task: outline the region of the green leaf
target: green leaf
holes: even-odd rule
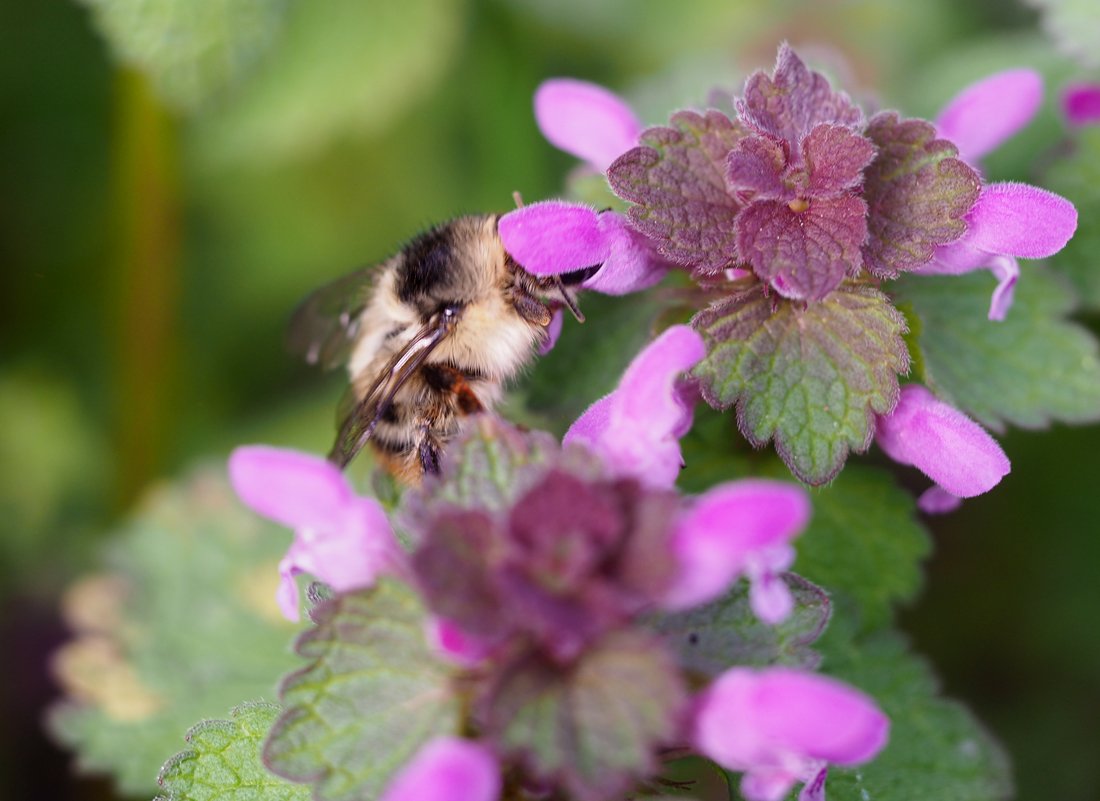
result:
[[[994,801],[1011,797],[1011,781],[1007,759],[997,743],[963,705],[940,696],[938,684],[925,662],[909,652],[903,637],[887,629],[856,638],[840,613],[819,645],[825,656],[824,671],[850,683],[872,696],[891,720],[890,741],[874,761],[857,768],[830,768],[826,794],[830,801],[865,801],[869,798],[896,801]]]
[[[92,10],[96,24],[107,39],[119,60],[140,70],[148,76],[161,99],[177,109],[193,110],[238,82],[251,71],[276,38],[282,26],[287,0],[208,0],[198,4],[180,0],[77,0]]]
[[[233,709],[229,720],[206,720],[188,731],[186,738],[191,747],[172,758],[162,768],[158,781],[167,793],[155,801],[309,801],[309,788],[305,785],[289,783],[272,774],[263,766],[260,756],[262,742],[280,711],[279,705],[261,702],[244,703]]]
[[[761,622],[750,608],[747,582],[739,582],[730,593],[716,601],[681,613],[654,617],[649,623],[677,653],[678,661],[684,668],[704,675],[715,676],[736,664],[762,667],[777,664],[813,669],[820,663],[820,656],[809,647],[824,631],[830,612],[828,597],[823,590],[797,575],[787,574],[785,579],[795,599],[795,607],[790,617],[778,625],[769,625]]]
[[[675,112],[669,126],[648,129],[641,137],[642,145],[622,155],[608,170],[608,180],[617,195],[636,204],[629,209],[629,217],[636,227],[655,240],[661,253],[673,261],[709,273],[716,273],[738,261],[735,220],[741,206],[726,187],[726,158],[732,148],[745,134],[744,127],[713,108],[704,114],[691,111]]]
[[[414,104],[442,78],[461,37],[462,0],[407,0],[401,3],[366,3],[359,0],[311,0],[292,4],[287,13],[284,35],[263,66],[233,99],[204,120],[199,139],[208,156],[231,163],[242,159],[255,162],[313,153],[344,137],[380,132]]]
[[[263,522],[238,503],[219,468],[200,471],[183,483],[162,486],[149,495],[107,551],[107,572],[87,577],[72,587],[63,603],[65,618],[77,635],[56,654],[55,663],[66,697],[50,710],[49,725],[55,736],[76,751],[81,770],[112,773],[122,791],[129,795],[149,795],[155,790],[155,768],[179,748],[179,735],[198,718],[219,716],[243,699],[273,694],[278,677],[294,665],[285,645],[295,628],[280,616],[274,597],[278,579],[277,564],[291,537],[284,528]]]
[[[895,112],[882,112],[870,121],[866,133],[878,148],[878,154],[864,174],[864,198],[868,206],[868,238],[863,250],[865,265],[873,275],[890,278],[929,262],[937,246],[957,239],[967,230],[963,217],[978,198],[982,179],[972,168],[957,158],[958,149],[947,140],[937,139],[934,126],[922,120],[901,120]]]
[[[1094,223],[1100,216],[1100,126],[1093,125],[1081,129],[1078,140],[1069,154],[1057,160],[1044,177],[1043,185],[1072,201],[1077,208],[1082,223],[1066,247],[1052,259],[1052,264],[1072,281],[1080,296],[1083,306],[1093,310],[1100,309],[1100,226]]]
[[[676,665],[657,640],[638,631],[625,630],[609,635],[584,654],[568,673],[530,653],[505,668],[487,696],[485,709],[488,732],[502,751],[523,756],[534,777],[554,778],[578,801],[607,798],[629,787],[635,779],[651,774],[656,767],[655,751],[676,729],[676,723],[688,698]]]
[[[920,378],[935,393],[991,428],[1001,430],[1006,423],[1028,428],[1046,427],[1051,421],[1082,422],[1100,420],[1100,360],[1096,341],[1086,330],[1064,319],[1072,309],[1072,297],[1049,272],[1036,265],[1027,265],[1017,285],[1014,304],[1003,322],[988,321],[987,314],[992,283],[984,271],[958,276],[910,276],[890,286],[900,307],[910,309],[920,322],[916,340]]]
[[[809,527],[795,542],[798,557],[792,569],[836,595],[842,595],[858,604],[858,618],[865,629],[888,624],[895,603],[912,599],[921,585],[920,561],[930,553],[931,543],[927,530],[916,520],[914,498],[895,484],[892,476],[884,471],[859,465],[850,465],[828,486],[813,492],[813,512]]]
[[[300,655],[314,661],[307,667],[286,677],[280,691],[285,710],[273,727],[263,753],[268,768],[289,780],[311,783],[316,801],[349,801],[376,798],[392,776],[433,736],[459,732],[459,704],[449,685],[449,670],[432,655],[424,635],[425,612],[415,591],[396,581],[384,580],[369,590],[338,596],[313,610],[316,627],[303,633],[295,647]]]
[[[762,446],[774,437],[778,454],[797,477],[810,484],[822,484],[833,478],[842,467],[850,449],[860,452],[870,446],[875,415],[889,412],[898,396],[897,374],[908,370],[908,355],[902,335],[906,331],[904,320],[882,293],[865,285],[846,283],[819,302],[805,305],[767,296],[760,285],[738,281],[734,292],[698,315],[691,322],[707,341],[708,353],[693,373],[701,379],[703,396],[710,405],[722,409],[736,405],[739,429],[756,446]]]
[[[1070,52],[1083,64],[1090,67],[1100,66],[1100,25],[1097,25],[1097,10],[1093,0],[1027,0],[1028,4],[1041,10],[1043,27],[1055,41],[1061,50]]]

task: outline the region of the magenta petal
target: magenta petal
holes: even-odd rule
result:
[[[534,99],[535,116],[539,128],[548,141],[557,147],[586,161],[598,172],[605,172],[614,159],[636,145],[642,126],[632,110],[622,99],[606,89],[594,84],[572,79],[553,79],[543,82],[536,91]]]
[[[658,283],[666,274],[669,268],[667,263],[655,255],[646,237],[630,227],[622,216],[611,211],[605,211],[599,215],[599,227],[608,254],[601,269],[583,284],[584,288],[611,295],[622,295],[646,289]]]
[[[280,561],[279,568],[280,581],[276,592],[276,601],[280,611],[287,620],[298,622],[300,618],[299,607],[299,594],[295,576],[302,571],[293,561],[292,555],[288,553],[286,557]]]
[[[661,603],[668,609],[682,609],[701,604],[722,595],[753,559],[770,550],[785,545],[805,527],[810,517],[810,503],[805,491],[793,484],[764,480],[741,480],[718,485],[699,497],[678,522],[672,545],[679,565],[677,578]]]
[[[501,785],[500,772],[495,757],[484,747],[468,740],[455,737],[437,737],[423,746],[390,783],[379,801],[495,801],[500,797]]]
[[[1010,471],[1010,464],[1002,449],[983,428],[955,408],[937,399],[931,392],[919,385],[909,385],[903,388],[897,405],[891,414],[879,418],[876,430],[876,442],[896,462],[915,466],[948,492],[961,498],[972,497],[990,490]]]
[[[471,667],[483,661],[492,652],[492,644],[483,639],[472,636],[452,621],[441,618],[432,618],[427,625],[427,640],[437,654],[442,658],[461,667]]]
[[[1030,121],[1037,111],[1042,101],[1043,88],[1041,75],[1030,69],[1012,69],[988,77],[970,85],[953,98],[941,112],[936,122],[939,135],[958,145],[961,159],[975,161],[994,149]]]
[[[704,693],[698,705],[693,725],[693,742],[703,753],[725,767],[734,770],[754,771],[802,764],[800,774],[813,770],[815,774],[798,776],[807,780],[815,777],[820,761],[843,765],[861,764],[874,757],[884,746],[888,738],[889,721],[870,698],[846,684],[815,674],[787,668],[773,668],[759,672],[744,668],[733,668],[720,675]]]
[[[978,200],[967,215],[969,229],[964,239],[970,247],[993,254],[1001,254],[1030,259],[1044,258],[1059,252],[1073,235],[1077,225],[1077,212],[1072,203],[1059,195],[1040,188],[1020,183],[1006,182],[987,185],[982,190]]]
[[[647,428],[663,432],[678,430],[686,411],[675,388],[677,378],[696,364],[705,356],[706,348],[701,336],[687,325],[676,325],[667,329],[637,355],[628,367],[619,384],[615,414],[621,418],[643,424]]]
[[[997,279],[998,284],[992,295],[988,319],[996,321],[1003,321],[1013,301],[1015,286],[1019,277],[1020,271],[1019,265],[1015,258],[1008,256],[995,256],[987,265]]]
[[[794,609],[794,600],[788,587],[781,577],[772,573],[768,573],[752,580],[750,588],[750,605],[756,617],[765,623],[772,625],[778,624],[786,619]]]
[[[353,496],[344,476],[336,466],[322,458],[297,451],[266,446],[244,446],[233,450],[228,465],[230,480],[235,491],[244,503],[263,516],[292,528],[318,527],[325,528],[340,524],[344,514],[344,508]]]
[[[570,427],[563,437],[563,446],[575,442],[580,442],[592,446],[599,442],[608,430],[611,418],[611,408],[614,397],[614,392],[592,403],[588,408]]]
[[[1082,83],[1067,86],[1062,95],[1062,108],[1070,124],[1078,126],[1100,123],[1100,84],[1093,83],[1089,84]]]
[[[599,224],[599,216],[595,210],[585,205],[560,201],[542,201],[508,212],[498,220],[498,232],[505,250],[527,271],[538,276],[559,274],[603,263],[607,259],[609,248]]]
[[[962,499],[948,492],[938,485],[934,485],[929,488],[918,498],[917,505],[922,512],[929,515],[944,514],[954,511],[961,505]]]

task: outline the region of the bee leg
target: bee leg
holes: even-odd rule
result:
[[[439,392],[452,398],[458,412],[464,415],[470,415],[485,411],[484,406],[470,385],[467,376],[461,371],[449,365],[435,364],[430,364],[421,369],[426,380],[431,387]]]
[[[442,448],[436,439],[430,435],[426,435],[420,442],[418,448],[418,456],[422,470],[426,474],[432,474],[437,475],[440,471],[440,460],[442,452]]]

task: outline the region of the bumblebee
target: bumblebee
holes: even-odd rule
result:
[[[292,315],[288,346],[309,363],[329,368],[347,364],[351,389],[339,415],[338,432],[329,459],[343,469],[368,444],[382,466],[406,483],[417,484],[425,474],[438,472],[442,450],[460,429],[466,416],[492,409],[503,393],[503,385],[532,360],[536,347],[549,338],[548,328],[556,311],[566,307],[582,322],[574,290],[598,269],[598,265],[559,276],[537,277],[524,270],[505,250],[497,232],[498,215],[462,216],[419,234],[388,260],[346,276],[310,294]]]

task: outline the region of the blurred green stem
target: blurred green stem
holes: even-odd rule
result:
[[[120,507],[128,505],[159,468],[165,449],[177,357],[177,318],[182,243],[180,185],[174,120],[153,95],[144,77],[135,71],[121,70],[116,79],[115,143],[113,155],[116,253],[113,273],[114,361],[114,443],[118,462],[116,499]]]

